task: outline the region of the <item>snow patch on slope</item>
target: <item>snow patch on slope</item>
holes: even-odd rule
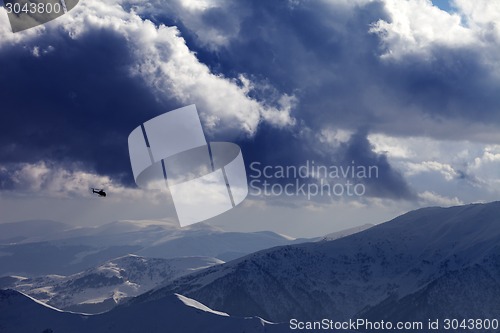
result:
[[[226,313],[222,312],[213,310],[201,303],[193,299],[184,296],[179,294],[174,294],[186,305],[203,311],[208,312],[222,316],[230,316]]]

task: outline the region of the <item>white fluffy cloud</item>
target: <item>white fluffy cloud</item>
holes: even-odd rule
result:
[[[190,50],[176,27],[156,26],[150,21],[143,19],[133,11],[128,12],[124,10],[120,1],[102,1],[90,0],[82,2],[68,14],[46,25],[15,34],[11,34],[5,11],[0,8],[0,48],[13,44],[24,45],[33,50],[32,54],[38,57],[42,55],[38,42],[47,34],[64,34],[76,39],[90,31],[101,29],[115,32],[125,38],[131,51],[135,57],[134,65],[130,70],[131,75],[140,75],[150,87],[155,90],[159,99],[175,99],[181,104],[197,104],[205,124],[213,131],[227,129],[244,131],[248,135],[253,135],[262,120],[278,127],[290,126],[296,122],[290,114],[296,103],[296,97],[284,94],[278,97],[276,101],[259,101],[249,96],[256,83],[241,75],[239,80],[230,79],[212,73],[209,68],[198,60],[195,53]],[[187,10],[205,10],[209,3],[200,7],[198,2],[186,2]]]
[[[44,162],[36,163],[22,163],[6,165],[0,165],[0,186],[7,175],[10,181],[8,188],[0,191],[0,211],[2,211],[1,222],[17,220],[46,218],[84,225],[91,225],[108,222],[119,219],[137,219],[150,218],[154,219],[167,217],[175,219],[175,212],[172,201],[163,191],[146,191],[124,187],[108,177],[82,170],[75,166],[62,167],[52,163]],[[98,197],[90,191],[89,187],[103,187],[108,195],[104,198]]]
[[[40,161],[36,163],[20,163],[0,166],[0,174],[4,177],[8,177],[9,181],[6,191],[12,194],[21,196],[37,194],[44,197],[53,198],[67,198],[90,197],[90,188],[94,187],[103,188],[107,191],[112,194],[108,200],[115,201],[125,199],[137,199],[146,196],[151,200],[155,201],[159,201],[159,192],[149,191],[127,188],[122,185],[115,182],[109,177],[86,171],[81,170],[76,166],[65,167],[52,163]]]
[[[451,0],[454,11],[450,12],[444,11],[433,5],[431,0],[384,0],[385,7],[391,17],[391,21],[381,20],[374,23],[370,31],[378,35],[381,39],[384,50],[383,59],[400,61],[409,56],[417,56],[422,59],[432,61],[440,55],[435,53],[436,48],[461,49],[473,52],[483,65],[489,69],[491,75],[498,79],[500,75],[500,54],[497,50],[500,46],[500,2],[488,0]],[[449,59],[450,63],[455,60]]]
[[[456,6],[460,13],[462,13],[465,24],[475,31],[478,37],[484,40],[487,40],[492,38],[498,41],[498,37],[500,37],[500,27],[497,22],[500,22],[500,4],[498,1],[484,0],[468,1],[470,0],[453,0],[454,5]]]
[[[406,173],[409,177],[420,173],[427,172],[438,172],[446,179],[444,180],[450,181],[454,179],[458,176],[457,172],[451,165],[434,161],[426,161],[419,163],[410,163],[412,162],[407,163],[407,169]]]
[[[392,137],[380,134],[372,134],[368,137],[377,152],[386,153],[392,164],[401,171],[412,185],[419,193],[419,198],[425,204],[438,204],[449,205],[463,202],[496,200],[500,194],[500,146],[467,141],[453,141],[439,140],[422,137]]]
[[[450,198],[442,196],[433,192],[427,191],[422,192],[418,195],[420,199],[424,205],[434,205],[445,206],[445,207],[449,206],[453,206],[462,205],[465,203],[456,197]]]
[[[497,44],[500,31],[496,23],[499,19],[500,5],[497,1],[481,0],[476,1],[460,0],[455,1],[456,12],[446,12],[433,5],[430,0],[384,0],[385,7],[390,15],[391,21],[380,20],[373,24],[371,31],[380,35],[386,48],[385,57],[398,59],[409,54],[418,54],[426,56],[431,56],[433,46],[443,46],[452,48],[471,47],[483,48],[493,43]]]
[[[389,13],[391,18],[391,23],[381,19],[373,25],[371,31],[380,35],[387,49],[384,56],[398,59],[410,53],[419,53],[425,55],[430,52],[429,48],[436,44],[452,47],[458,47],[467,45],[475,41],[473,32],[462,24],[462,19],[458,13],[450,13],[441,10],[437,7],[433,6],[430,0],[384,0],[385,7]]]
[[[353,133],[352,131],[344,129],[338,129],[327,127],[321,130],[317,136],[320,143],[329,145],[333,147],[338,147],[342,144],[347,142],[351,137]]]
[[[249,134],[254,134],[260,121],[264,120],[274,125],[281,126],[293,125],[294,121],[290,115],[294,99],[285,95],[280,99],[281,103],[278,107],[267,106],[247,96],[250,91],[249,84],[239,85],[233,80],[212,74],[206,65],[200,63],[186,45],[176,28],[160,26],[150,40],[136,38],[135,42],[139,44],[136,49],[138,61],[133,73],[144,76],[149,85],[157,89],[159,94],[172,94],[184,104],[197,103],[207,125],[213,129],[217,126],[242,129]],[[248,83],[248,79],[242,77],[243,83]]]

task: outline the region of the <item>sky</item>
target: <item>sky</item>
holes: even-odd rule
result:
[[[495,1],[357,0],[308,1],[292,0],[255,1],[169,0],[138,1],[132,0],[83,0],[69,13],[45,25],[12,34],[5,10],[0,8],[0,109],[2,116],[0,136],[0,222],[34,219],[54,219],[80,226],[101,224],[121,219],[176,218],[170,194],[139,189],[134,182],[128,154],[127,137],[136,126],[164,112],[196,103],[208,141],[229,141],[240,145],[249,177],[257,173],[249,166],[257,161],[260,168],[299,167],[308,163],[330,167],[376,167],[377,177],[348,176],[326,181],[362,184],[363,195],[306,196],[302,195],[256,195],[264,178],[240,206],[207,222],[227,229],[245,231],[270,230],[298,237],[315,236],[365,223],[380,223],[416,207],[445,206],[498,200],[500,192],[500,3]],[[106,200],[89,194],[89,187],[104,187],[108,193]],[[298,180],[273,176],[269,181],[279,187]],[[320,180],[310,175],[300,182],[316,185]]]

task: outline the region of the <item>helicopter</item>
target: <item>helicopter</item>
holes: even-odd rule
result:
[[[106,197],[106,191],[105,193],[104,189],[92,188],[90,188],[93,194],[97,194],[100,197]]]

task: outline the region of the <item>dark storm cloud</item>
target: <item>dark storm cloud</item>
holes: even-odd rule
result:
[[[379,179],[367,181],[370,196],[413,198],[413,193],[400,174],[391,167],[385,155],[375,154],[365,135],[376,132],[398,135],[424,135],[445,138],[464,138],[466,131],[450,130],[448,124],[462,119],[465,123],[499,124],[500,83],[490,74],[475,50],[434,46],[428,59],[412,56],[396,61],[384,61],[379,56],[385,51],[381,46],[380,36],[369,32],[371,24],[381,19],[391,21],[382,2],[371,2],[362,6],[344,2],[245,1],[227,2],[224,6],[189,14],[177,1],[150,1],[148,9],[134,8],[137,12],[155,22],[178,27],[189,48],[216,74],[236,79],[243,73],[256,85],[248,95],[264,103],[277,103],[280,94],[295,95],[299,101],[291,113],[297,120],[297,126],[278,129],[262,122],[254,137],[237,140],[242,147],[246,162],[259,161],[269,164],[296,164],[312,159],[324,164],[348,164],[355,159],[359,164],[378,165],[380,173]],[[126,39],[118,33],[96,28],[75,39],[62,35],[45,36],[38,45],[42,51],[52,45],[54,50],[35,58],[29,47],[5,46],[0,50],[0,94],[5,97],[2,104],[3,127],[0,139],[0,163],[54,160],[60,163],[80,163],[84,167],[132,184],[127,148],[127,136],[134,127],[156,115],[183,105],[173,100],[158,102],[155,95],[140,77],[132,77],[128,71],[134,60]],[[355,132],[350,141],[335,148],[320,145],[315,134],[325,127],[350,129]],[[210,30],[226,39],[220,45],[212,45],[204,33]],[[431,128],[423,128],[422,117],[442,125]],[[224,140],[224,133],[213,131],[211,139]],[[232,135],[227,141],[235,141]]]
[[[254,81],[272,85],[282,92],[297,95],[299,103],[293,115],[314,132],[326,124],[354,129],[375,127],[378,120],[372,111],[383,106],[360,100],[359,95],[373,85],[385,85],[385,66],[380,63],[377,52],[380,41],[376,35],[368,33],[370,24],[382,18],[388,19],[381,3],[373,3],[354,9],[340,5],[332,9],[331,5],[320,2],[309,2],[293,7],[286,1],[241,1],[230,5],[226,9],[216,8],[207,10],[202,15],[202,22],[221,32],[234,30],[235,20],[239,20],[239,33],[226,45],[212,52],[199,44],[195,33],[184,26],[180,28],[190,47],[197,51],[198,58],[214,70],[228,76],[237,76],[239,72],[249,75]],[[410,199],[415,197],[402,175],[392,168],[385,155],[379,155],[373,152],[364,132],[359,132],[338,150],[321,147],[314,134],[303,136],[301,124],[294,129],[275,130],[262,125],[252,141],[239,143],[244,146],[245,159],[273,165],[299,165],[307,160],[326,165],[348,165],[353,161],[360,165],[376,165],[380,173],[379,179],[366,179],[367,195],[377,197]],[[264,99],[268,97],[265,92],[257,91],[255,97]]]
[[[11,171],[7,168],[3,168],[1,169],[0,170],[0,189],[3,190],[11,190],[15,189],[16,185],[13,180],[13,176]]]
[[[323,2],[304,2],[292,8],[289,1],[242,1],[229,7],[225,13],[217,9],[207,11],[205,15],[213,16],[207,23],[219,21],[215,16],[221,17],[230,13],[241,13],[238,35],[231,39],[229,44],[212,53],[221,64],[220,69],[225,73],[247,73],[270,81],[276,87],[288,93],[297,93],[301,101],[305,98],[315,98],[319,95],[322,100],[326,97],[320,90],[336,84],[344,90],[353,88],[343,74],[373,59],[372,53],[378,43],[376,36],[367,33],[370,24],[380,18],[385,17],[382,6],[376,3],[363,7],[359,7],[355,12],[347,6],[339,5],[332,9],[332,6]],[[207,61],[211,58],[205,54]],[[330,95],[336,91],[329,91]]]
[[[245,73],[255,81],[270,84],[282,92],[297,95],[299,102],[294,115],[306,122],[308,126],[316,128],[328,123],[334,126],[355,129],[361,127],[368,128],[372,131],[396,135],[423,135],[438,138],[464,139],[479,137],[481,133],[468,132],[466,123],[500,126],[500,82],[483,58],[484,50],[473,46],[452,47],[437,43],[428,47],[428,55],[407,55],[397,61],[381,60],[381,55],[387,51],[382,45],[380,36],[370,32],[370,27],[380,19],[391,22],[382,2],[372,2],[362,5],[316,1],[246,1],[229,2],[225,7],[213,8],[200,12],[201,18],[190,24],[191,19],[178,19],[177,23],[190,48],[196,51],[199,59],[216,71],[230,77]],[[206,37],[199,32],[210,29],[227,38],[228,42],[218,47],[207,47]],[[153,17],[158,22],[173,22],[166,11]],[[452,124],[461,123],[463,131],[456,131]],[[170,13],[180,12],[179,8],[170,4]]]
[[[372,173],[373,177],[360,178],[354,177],[350,174],[338,180],[342,183],[348,180],[355,184],[360,183],[365,185],[367,196],[372,197],[409,200],[416,199],[416,195],[407,183],[402,174],[391,166],[385,154],[378,154],[373,151],[373,147],[367,138],[368,133],[362,129],[353,134],[348,141],[343,143],[338,147],[325,149],[323,144],[311,137],[311,133],[298,134],[289,129],[277,130],[268,126],[261,126],[253,139],[240,142],[250,178],[259,174],[249,167],[252,162],[260,162],[254,168],[261,170],[266,166],[276,167],[299,166],[313,163],[317,166],[336,167],[345,169],[360,166],[367,170],[372,167],[378,171]],[[291,181],[287,178],[272,178],[269,183],[278,183],[285,184]],[[306,183],[315,181],[311,178],[301,180]]]
[[[139,124],[178,105],[159,104],[141,79],[130,75],[128,70],[132,60],[125,38],[109,31],[95,29],[76,39],[61,35],[51,35],[39,40],[30,47],[37,45],[40,50],[50,50],[36,58],[28,46],[3,47],[0,51],[0,87],[2,118],[2,128],[0,136],[0,163],[4,165],[11,163],[34,163],[41,160],[71,165],[78,164],[84,169],[111,176],[126,183],[132,183],[127,144],[128,133]]]
[[[370,32],[372,25],[379,20],[392,21],[382,2],[372,2],[362,5],[348,4],[341,2],[248,1],[228,2],[222,7],[211,8],[199,13],[199,20],[182,14],[183,8],[174,1],[168,3],[168,9],[149,17],[158,22],[176,23],[190,48],[196,51],[198,58],[216,72],[235,79],[242,72],[258,84],[271,85],[281,92],[295,95],[299,101],[292,114],[300,123],[296,128],[274,131],[261,126],[252,142],[240,144],[249,148],[245,155],[258,160],[267,159],[275,163],[299,163],[305,159],[315,159],[328,163],[331,156],[336,163],[350,163],[351,159],[379,166],[380,179],[373,180],[368,193],[373,196],[414,198],[415,195],[403,178],[389,163],[386,156],[373,153],[366,133],[381,133],[397,136],[428,136],[440,139],[471,140],[492,140],[498,137],[496,128],[500,125],[500,82],[485,62],[482,48],[447,46],[439,42],[428,47],[427,53],[408,54],[398,60],[382,59],[381,55],[387,52],[380,35]],[[301,136],[302,124],[314,133],[325,127],[350,129],[356,133],[347,144],[332,152],[327,146],[319,147],[314,134],[307,137]],[[226,37],[227,41],[217,46],[203,33],[208,30]],[[254,98],[265,100],[269,91],[254,89]],[[488,132],[476,129],[490,126]],[[156,8],[160,8],[165,2],[159,1]]]
[[[232,2],[228,8],[209,9],[201,14],[201,22],[223,33],[239,25],[239,34],[226,46],[213,51],[208,45],[198,43],[196,32],[190,30],[179,17],[159,13],[148,16],[155,21],[178,26],[190,49],[197,52],[198,58],[209,66],[213,72],[236,78],[243,72],[257,84],[249,96],[267,102],[278,100],[272,96],[284,93],[297,95],[300,102],[293,115],[301,122],[296,127],[280,129],[262,123],[253,138],[242,138],[238,143],[242,145],[247,165],[254,160],[268,164],[297,165],[311,159],[323,164],[348,164],[353,159],[377,164],[381,171],[381,178],[369,182],[371,196],[409,198],[408,187],[383,156],[373,153],[365,137],[356,136],[343,151],[322,150],[314,135],[303,135],[302,128],[310,128],[313,133],[322,125],[330,122],[356,129],[374,120],[368,109],[358,103],[357,93],[377,75],[378,58],[374,52],[380,41],[367,31],[371,22],[386,16],[380,3],[359,7],[354,11],[347,6],[332,7],[320,2],[302,4],[293,8],[285,1]],[[0,52],[0,65],[4,69],[0,77],[0,90],[3,95],[4,124],[8,124],[0,137],[0,164],[47,160],[92,170],[132,185],[126,138],[133,128],[156,115],[180,106],[176,101],[164,101],[160,104],[141,78],[130,76],[129,69],[135,60],[124,36],[112,31],[94,28],[75,39],[62,34],[47,35],[36,43],[43,55],[36,57],[32,52],[35,42],[29,47],[4,47]],[[223,133],[215,133],[211,139],[224,139]]]
[[[375,166],[377,171],[376,177],[367,178],[364,180],[367,190],[367,196],[397,199],[416,199],[416,195],[406,182],[401,173],[394,169],[389,163],[385,154],[378,154],[374,152],[371,144],[367,138],[367,132],[360,130],[352,135],[349,141],[341,146],[340,152],[341,160],[345,163],[353,162],[357,165],[368,166],[366,167]]]

